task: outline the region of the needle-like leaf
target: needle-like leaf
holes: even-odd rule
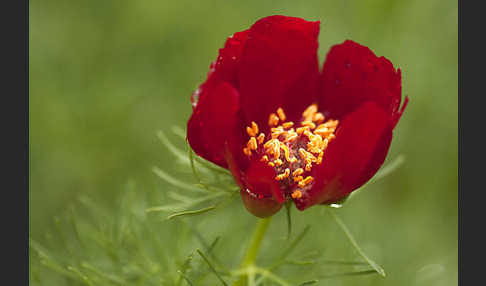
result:
[[[385,278],[386,274],[383,268],[375,262],[368,257],[357,243],[347,227],[341,219],[336,215],[332,209],[328,209],[332,217],[343,231],[350,242],[357,251],[362,258],[379,274]]]

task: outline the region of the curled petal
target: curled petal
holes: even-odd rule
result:
[[[222,167],[227,168],[227,164],[224,158],[224,147],[230,133],[234,129],[237,118],[237,113],[239,109],[239,98],[238,93],[230,84],[223,82],[216,87],[212,92],[201,98],[188,123],[187,130],[187,139],[192,149],[200,156]]]
[[[298,18],[282,16],[270,16],[257,21],[249,30],[247,40],[243,51],[238,73],[239,79],[242,109],[247,122],[255,121],[266,130],[269,114],[276,111],[278,107],[283,107],[289,120],[295,120],[299,118],[302,111],[310,104],[317,100],[318,76],[318,62],[317,55],[319,27],[319,21],[311,22]]]
[[[382,164],[388,151],[391,142],[393,125],[389,115],[373,102],[367,102],[343,119],[336,133],[336,138],[329,145],[324,154],[323,163],[312,168],[312,174],[315,179],[314,185],[301,199],[295,200],[297,207],[302,210],[316,204],[332,202],[339,200],[358,188],[373,176]]]
[[[398,113],[401,101],[401,73],[400,69],[396,70],[390,61],[384,57],[378,57],[368,48],[349,40],[343,43],[332,47],[329,52],[324,63],[321,79],[322,88],[319,100],[320,106],[324,108],[332,117],[340,118],[355,110],[362,104],[370,101],[375,103],[392,116]]]

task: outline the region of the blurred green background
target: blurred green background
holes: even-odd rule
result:
[[[349,38],[369,47],[379,56],[385,56],[403,71],[403,94],[410,97],[409,106],[397,127],[387,161],[403,154],[407,162],[392,174],[375,184],[338,212],[367,253],[383,266],[389,275],[385,279],[376,275],[329,279],[321,285],[457,285],[457,68],[457,1],[342,0],[338,1],[249,1],[86,0],[82,1],[30,0],[30,6],[30,237],[41,243],[47,243],[46,233],[56,227],[55,218],[61,217],[82,196],[90,197],[102,205],[108,219],[115,216],[123,188],[129,180],[135,181],[137,194],[163,193],[166,186],[150,171],[154,164],[168,171],[175,169],[173,157],[157,139],[156,130],[169,131],[173,125],[184,128],[191,113],[189,95],[205,78],[210,64],[227,37],[237,31],[246,29],[259,18],[274,14],[280,14],[321,21],[319,56],[321,64],[330,47]],[[217,232],[228,240],[245,238],[255,219],[247,214],[238,198],[231,207],[184,221],[203,225],[208,237]],[[295,231],[301,230],[306,223],[313,227],[306,245],[315,248],[336,249],[334,256],[356,257],[347,241],[331,223],[320,219],[320,210],[314,208],[303,213],[293,212]],[[178,222],[168,223],[159,219],[152,222],[160,234],[170,237]],[[274,230],[277,237],[285,234],[285,219],[282,210]],[[52,280],[44,285],[73,285],[52,273],[42,276]],[[228,242],[227,248],[240,246],[229,256],[237,260],[245,244]],[[286,269],[294,278],[300,270]],[[159,201],[149,202],[149,206],[163,203],[163,195]],[[184,141],[174,139],[178,146],[185,148]],[[61,244],[54,250],[63,253]],[[105,217],[97,217],[101,224]]]

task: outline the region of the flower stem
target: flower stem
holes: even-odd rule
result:
[[[259,219],[250,242],[246,251],[245,255],[242,260],[240,264],[240,268],[246,268],[254,265],[258,254],[261,243],[265,235],[269,225],[271,219],[271,215],[270,217]],[[239,277],[231,286],[242,286],[247,284],[248,276],[245,274]]]

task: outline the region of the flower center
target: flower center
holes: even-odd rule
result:
[[[247,133],[250,138],[246,146],[243,150],[244,154],[250,157],[255,155],[259,157],[261,161],[274,168],[277,174],[275,178],[286,192],[286,197],[301,198],[304,191],[310,188],[314,180],[309,174],[313,166],[321,164],[324,153],[328,145],[335,137],[334,133],[339,123],[338,120],[326,119],[322,113],[317,112],[318,108],[317,104],[311,104],[302,114],[301,121],[297,124],[291,121],[286,121],[286,116],[283,108],[278,108],[276,112],[269,115],[268,124],[270,128],[270,134],[259,133],[258,125],[253,121],[250,126],[246,128]]]

